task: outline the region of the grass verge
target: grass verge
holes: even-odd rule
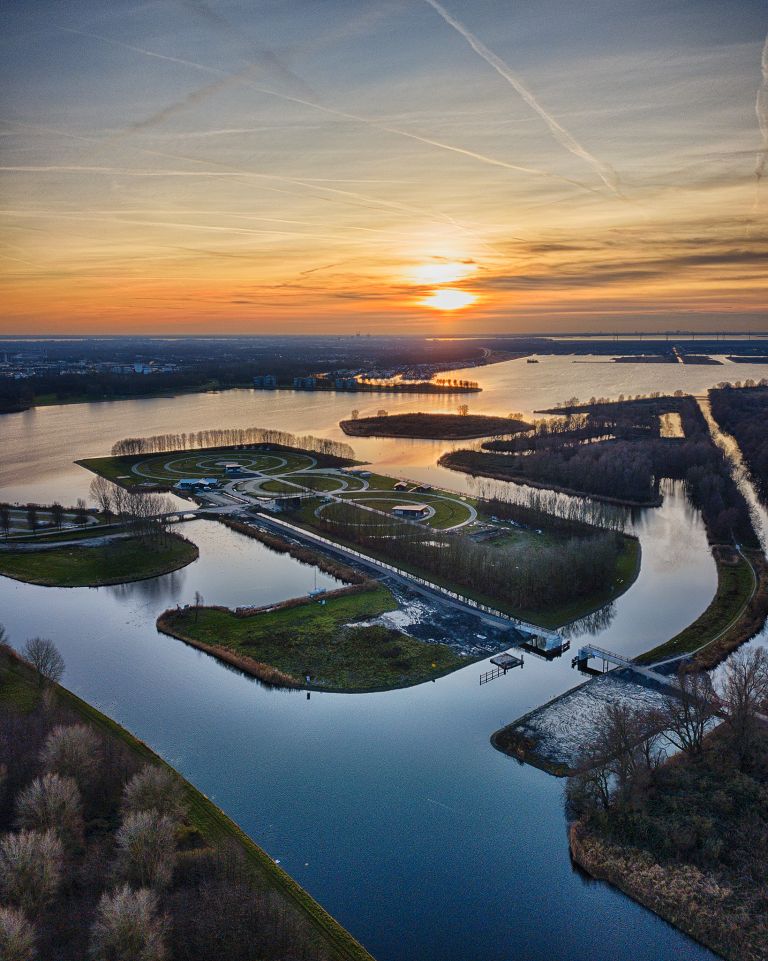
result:
[[[198,558],[198,547],[180,535],[173,534],[161,537],[147,538],[137,536],[117,539],[106,543],[89,546],[70,545],[36,551],[0,551],[0,574],[21,581],[44,586],[67,587],[89,587],[120,584],[154,577],[180,569]]]
[[[717,547],[713,549],[718,574],[718,584],[715,597],[699,618],[670,640],[639,656],[637,663],[650,664],[680,655],[697,653],[696,666],[706,670],[713,667],[760,629],[768,612],[768,565],[759,551],[745,552],[743,556],[731,548]]]

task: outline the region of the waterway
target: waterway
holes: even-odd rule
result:
[[[215,800],[382,961],[499,961],[704,959],[711,954],[609,887],[585,881],[569,864],[560,782],[492,750],[488,739],[493,730],[579,682],[568,655],[551,663],[526,655],[525,666],[480,688],[478,663],[435,682],[393,693],[345,695],[274,691],[155,630],[155,618],[166,607],[191,601],[198,589],[208,603],[232,605],[270,602],[333,583],[329,577],[210,521],[194,521],[184,530],[201,547],[200,558],[181,572],[119,588],[49,589],[0,579],[0,619],[17,645],[34,634],[55,638],[68,664],[64,683],[145,740]],[[332,435],[354,399],[344,396],[243,392],[43,409],[0,419],[2,498],[69,501],[86,493],[89,477],[72,458],[105,453],[118,437],[221,426],[267,426]],[[629,519],[644,548],[640,577],[589,636],[578,629],[571,643],[583,636],[630,655],[672,636],[704,610],[715,589],[715,573],[699,518],[676,485],[666,485],[664,506]],[[608,376],[627,384],[630,373],[617,365],[569,365],[569,359],[552,358],[553,371],[529,382],[529,374],[549,365],[505,364],[473,372],[488,388],[472,408],[490,412],[529,411],[572,395],[614,394]],[[403,473],[435,476],[434,459],[445,445],[367,441],[364,454]],[[704,387],[724,378],[723,368],[682,368],[632,369],[632,393]],[[371,408],[413,409],[414,400],[395,397],[374,401]],[[423,398],[422,409],[445,409],[446,399]],[[440,471],[460,490],[464,478]],[[740,379],[756,375],[739,367]]]

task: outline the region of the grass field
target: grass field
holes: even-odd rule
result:
[[[42,551],[0,551],[0,574],[25,582],[47,586],[68,587],[86,587],[125,583],[157,576],[182,568],[198,558],[198,549],[193,543],[177,535],[170,535],[164,539],[133,537],[118,539],[103,545],[87,546],[68,546]]]
[[[346,691],[374,690],[403,687],[434,678],[467,663],[448,647],[420,641],[380,626],[364,627],[354,623],[397,608],[396,601],[387,589],[377,586],[365,591],[330,596],[324,605],[317,599],[239,617],[225,609],[211,608],[172,610],[161,616],[158,627],[182,638],[190,638],[212,647],[219,646],[272,667],[304,684],[307,674],[311,679],[310,687]]]
[[[322,950],[336,961],[373,961],[372,956],[290,876],[219,808],[189,782],[181,778],[185,804],[191,824],[210,844],[234,843],[242,852],[253,874],[266,889],[274,892],[285,901],[285,907],[312,926]],[[56,694],[62,703],[79,715],[80,719],[102,736],[114,739],[126,745],[140,760],[174,770],[147,746],[114,721],[63,687],[55,686]],[[0,666],[0,708],[26,713],[34,709],[40,698],[35,676],[29,668],[15,658],[4,654]]]

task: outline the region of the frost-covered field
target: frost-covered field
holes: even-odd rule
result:
[[[620,675],[616,671],[597,677],[527,715],[513,726],[513,730],[531,740],[536,754],[546,761],[574,768],[583,747],[589,743],[597,729],[608,705],[623,702],[635,709],[659,706],[663,703],[665,695],[657,690]]]

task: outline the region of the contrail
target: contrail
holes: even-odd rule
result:
[[[763,146],[757,155],[755,172],[758,184],[764,174],[768,157],[768,36],[767,34],[762,53],[761,65],[762,73],[762,82],[757,91],[755,109],[759,127],[763,141]]]
[[[151,129],[161,124],[187,109],[200,103],[228,88],[244,82],[247,77],[253,73],[255,67],[249,66],[240,72],[216,81],[188,94],[187,96],[144,119],[130,124],[121,131],[107,138],[107,143],[118,141],[136,132]]]
[[[444,21],[460,34],[475,52],[512,86],[525,102],[543,119],[558,142],[573,154],[591,165],[605,185],[618,196],[624,198],[619,187],[618,178],[612,167],[597,158],[579,143],[572,134],[568,131],[540,105],[537,99],[506,63],[489,49],[459,21],[455,18],[436,0],[425,0],[441,17]]]
[[[323,105],[316,102],[276,91],[250,81],[245,78],[242,82],[252,85],[258,92],[288,102],[308,107],[338,118],[359,123],[382,131],[433,147],[462,155],[493,166],[530,174],[574,186],[595,193],[593,188],[579,181],[536,168],[514,164],[473,151],[421,136],[409,131],[388,125],[372,119]],[[162,54],[106,37],[102,35],[70,28],[61,27],[57,29],[99,40],[142,55],[175,63],[227,79],[232,76],[223,71],[191,61]],[[167,110],[175,112],[172,105]]]

